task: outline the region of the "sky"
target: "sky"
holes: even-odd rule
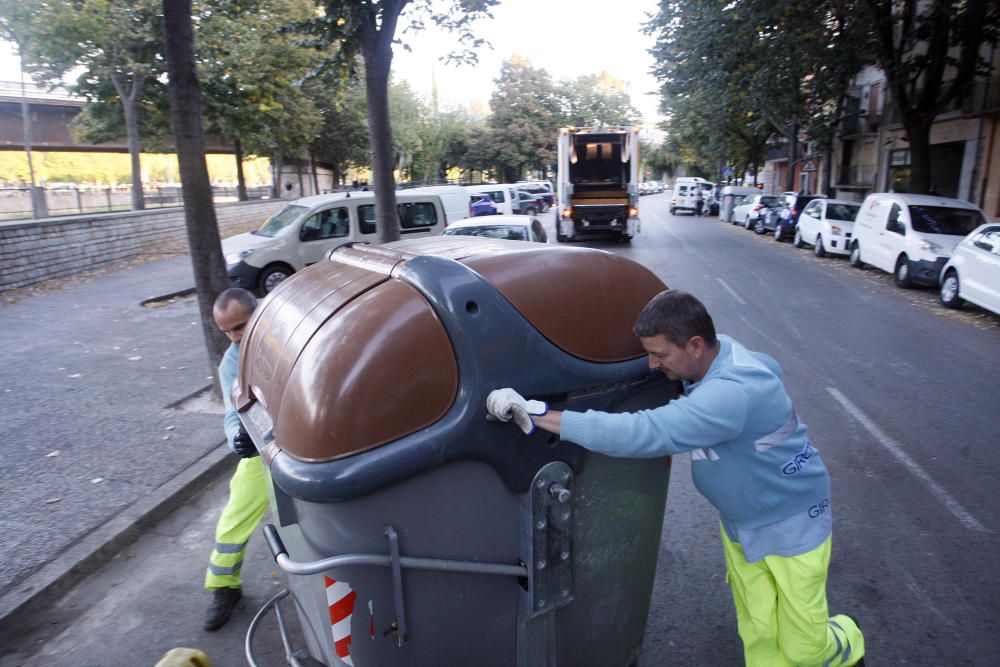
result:
[[[555,80],[572,79],[582,75],[608,72],[628,85],[634,107],[640,111],[647,126],[657,122],[657,84],[650,72],[654,60],[648,52],[654,38],[642,33],[642,26],[656,9],[657,0],[503,0],[492,12],[495,18],[478,21],[475,30],[486,36],[494,48],[480,47],[477,66],[446,65],[438,59],[454,49],[455,37],[433,26],[415,35],[401,35],[412,50],[394,49],[393,72],[397,79],[407,81],[415,92],[429,101],[434,79],[437,84],[439,105],[444,110],[460,107],[487,109],[494,79],[499,76],[502,63],[515,55],[528,60],[533,67],[545,69]],[[18,61],[10,44],[0,42],[0,81],[19,81]]]

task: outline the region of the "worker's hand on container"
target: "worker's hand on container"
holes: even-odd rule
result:
[[[252,458],[260,455],[251,438],[243,426],[241,425],[239,431],[234,438],[233,443],[233,450],[242,458]]]
[[[488,414],[499,420],[505,422],[514,421],[525,434],[531,434],[535,428],[530,415],[544,415],[548,410],[546,402],[535,400],[527,400],[511,388],[504,388],[491,391],[487,398],[486,407]]]

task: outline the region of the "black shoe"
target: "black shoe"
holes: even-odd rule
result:
[[[222,627],[228,621],[235,606],[242,596],[241,588],[232,588],[225,587],[212,590],[212,601],[206,612],[206,616],[203,628],[207,631],[214,631]]]

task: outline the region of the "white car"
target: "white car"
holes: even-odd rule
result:
[[[868,196],[862,205],[855,222],[848,263],[860,269],[866,264],[892,274],[898,287],[907,288],[917,284],[937,286],[945,263],[960,240],[980,225],[988,221],[984,213],[976,206],[967,201],[939,196],[892,193],[876,193]]]
[[[848,255],[854,226],[854,221],[860,208],[859,203],[842,200],[830,199],[814,199],[806,205],[799,218],[793,240],[794,247],[801,247],[806,244],[813,246],[814,254],[818,257],[823,257],[828,253],[843,255]]]
[[[779,207],[784,205],[785,201],[783,197],[779,195],[771,195],[755,194],[744,197],[742,201],[734,207],[732,217],[732,224],[741,224],[747,229],[752,229],[758,217],[764,209],[771,207]]]
[[[942,270],[940,290],[940,300],[943,305],[950,308],[960,308],[965,300],[1000,315],[1000,223],[987,223],[977,228],[958,244]]]
[[[536,217],[528,215],[495,215],[477,217],[460,220],[450,224],[441,234],[447,236],[477,236],[495,239],[507,240],[530,241],[541,243],[547,243],[547,235],[543,225]]]

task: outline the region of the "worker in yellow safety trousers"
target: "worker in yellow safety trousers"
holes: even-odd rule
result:
[[[231,341],[220,363],[218,370],[225,411],[224,416],[224,428],[229,446],[241,459],[231,480],[229,498],[216,526],[215,542],[205,580],[205,587],[213,593],[205,618],[204,629],[211,631],[221,628],[229,619],[235,606],[241,597],[241,571],[247,542],[266,511],[269,501],[263,465],[253,442],[241,424],[231,398],[231,390],[236,378],[238,357],[243,334],[257,303],[253,293],[241,288],[231,288],[222,292],[214,302],[213,317],[218,327]]]
[[[697,489],[719,510],[722,542],[747,666],[758,667],[861,665],[865,651],[864,637],[856,621],[848,615],[828,616],[826,583],[831,551],[832,517],[829,475],[782,385],[780,367],[770,356],[750,351],[729,337],[716,335],[713,320],[702,303],[688,293],[665,290],[643,308],[633,328],[648,356],[649,368],[662,371],[669,379],[683,382],[684,395],[656,409],[627,413],[548,411],[545,402],[525,399],[512,389],[496,389],[487,397],[487,411],[501,421],[514,421],[527,434],[536,426],[593,451],[616,457],[656,457],[690,452],[692,476]]]

